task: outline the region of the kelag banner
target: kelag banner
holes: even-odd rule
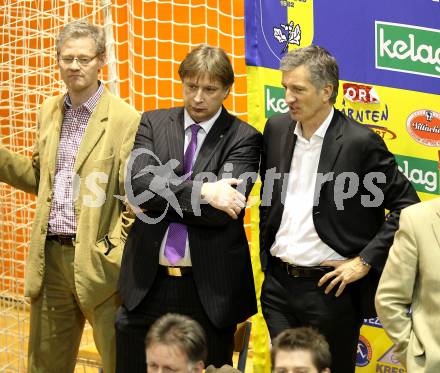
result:
[[[329,50],[337,59],[340,69],[340,86],[336,107],[355,120],[369,127],[383,137],[388,147],[394,154],[401,170],[413,184],[422,200],[433,198],[440,194],[439,170],[440,146],[440,13],[440,2],[436,0],[385,1],[373,0],[368,2],[312,0],[245,0],[246,54],[248,81],[248,120],[262,132],[268,117],[288,111],[278,69],[281,59],[288,50],[314,44],[319,45]],[[361,332],[357,356],[357,372],[405,372],[404,368],[399,364],[393,354],[392,344],[386,336],[378,319],[366,320]],[[253,329],[254,371],[258,373],[269,370],[268,350],[269,340],[261,314],[255,317]],[[258,246],[252,245],[253,263],[257,269]],[[256,286],[262,283],[262,273],[255,273]],[[256,225],[258,212],[255,207],[253,214]]]

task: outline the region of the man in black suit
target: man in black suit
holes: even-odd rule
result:
[[[260,241],[262,265],[266,275],[261,294],[262,309],[272,338],[289,327],[312,326],[319,330],[328,340],[333,358],[332,372],[340,373],[354,372],[357,343],[363,318],[374,316],[374,296],[377,283],[398,225],[399,213],[402,208],[418,201],[417,195],[407,179],[399,172],[394,158],[380,137],[366,127],[349,119],[333,107],[337,96],[339,82],[337,61],[325,50],[316,45],[290,51],[281,61],[282,83],[285,89],[289,113],[270,118],[265,126],[261,173],[263,183],[260,216]]]
[[[162,315],[169,312],[185,314],[200,322],[207,335],[209,353],[206,363],[215,365],[232,364],[233,341],[236,324],[253,315],[257,311],[251,261],[243,221],[246,198],[256,179],[263,136],[254,128],[228,113],[222,105],[234,81],[234,73],[229,60],[223,50],[205,45],[191,51],[180,65],[179,74],[183,84],[184,107],[146,112],[142,116],[129,166],[131,170],[127,194],[132,205],[139,207],[136,220],[128,237],[124,252],[119,283],[123,304],[117,315],[117,371],[121,373],[145,372],[144,338],[151,324]]]

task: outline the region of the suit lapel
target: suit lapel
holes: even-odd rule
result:
[[[48,168],[50,181],[49,185],[53,185],[54,175],[55,174],[57,157],[58,150],[60,138],[61,127],[63,119],[64,107],[64,95],[60,95],[58,100],[55,105],[53,111],[52,124],[50,127],[51,132],[48,137],[47,151],[46,158],[48,161]]]
[[[209,132],[206,137],[199,152],[193,167],[193,176],[205,169],[208,163],[214,154],[216,149],[220,144],[225,132],[230,128],[231,122],[231,117],[228,113],[224,107],[221,113],[217,119]]]
[[[179,110],[171,111],[170,116],[170,122],[166,129],[166,134],[169,152],[169,159],[174,159],[179,161],[179,165],[176,169],[176,174],[180,175],[183,174],[183,170],[184,142],[185,137],[183,107]]]
[[[333,117],[324,137],[318,168],[317,173],[324,174],[333,170],[334,165],[338,156],[342,146],[343,132],[342,122],[338,118],[339,116],[337,111],[335,109]]]
[[[104,91],[101,98],[91,116],[89,120],[81,141],[74,167],[75,173],[79,170],[105,131],[105,127],[108,121],[109,106],[109,102],[108,93]]]
[[[284,193],[286,193],[287,189],[288,178],[297,137],[294,132],[295,131],[296,123],[291,119],[289,123],[286,127],[287,129],[287,133],[285,133],[285,141],[284,146],[277,150],[279,153],[280,159],[279,166],[280,164],[279,172],[283,175],[280,179],[276,179],[274,182],[272,202],[274,206],[277,206],[276,213],[277,221],[275,225],[279,227],[284,209],[285,201],[285,197]],[[282,189],[284,184],[284,190]]]
[[[291,120],[288,126],[288,130],[286,135],[286,139],[284,147],[281,147],[280,152],[280,173],[289,173],[295,145],[297,137],[294,132],[297,123]]]

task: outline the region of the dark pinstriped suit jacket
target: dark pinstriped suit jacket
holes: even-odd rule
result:
[[[123,255],[119,285],[119,291],[128,310],[133,310],[142,300],[151,288],[157,272],[160,246],[167,228],[170,222],[182,222],[188,226],[188,234],[194,278],[200,299],[211,321],[218,327],[225,327],[244,320],[257,311],[252,270],[248,245],[243,225],[244,212],[234,221],[227,214],[202,203],[199,215],[191,202],[192,195],[196,206],[200,200],[200,192],[202,181],[193,178],[185,181],[177,180],[173,173],[179,176],[183,175],[184,126],[183,108],[151,111],[143,114],[136,137],[134,149],[147,149],[155,155],[145,153],[136,157],[131,172],[131,177],[127,176],[127,182],[131,180],[134,196],[153,189],[153,185],[161,184],[171,189],[182,210],[183,218],[175,211],[162,196],[164,189],[156,189],[153,197],[141,204],[149,217],[157,217],[165,213],[165,217],[155,224],[148,224],[137,218],[129,234]],[[193,167],[193,176],[205,172],[210,172],[220,177],[238,177],[247,171],[257,174],[263,137],[258,131],[246,123],[231,115],[223,108],[221,114],[214,124],[203,143]],[[172,173],[160,172],[162,179],[158,178],[157,169],[150,168],[149,172],[141,171],[147,166],[155,166],[166,163],[174,159],[179,161],[179,165]],[[250,192],[253,182],[249,179],[246,185],[246,196]],[[232,164],[232,172],[229,167],[224,168],[227,163]],[[134,177],[140,172],[142,176]]]

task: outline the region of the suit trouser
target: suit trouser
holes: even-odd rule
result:
[[[104,373],[113,373],[115,369],[115,338],[114,323],[116,311],[120,304],[119,296],[114,295],[92,310],[84,310],[79,304],[74,282],[74,247],[69,245],[61,245],[57,241],[47,240],[45,250],[45,274],[42,290],[39,296],[31,300],[30,330],[28,356],[28,373],[67,373],[74,372],[77,356],[85,321],[88,320],[92,327],[94,340],[102,359]]]
[[[208,357],[205,365],[213,364],[218,367],[227,364],[232,365],[232,358],[236,325],[224,328],[216,328],[209,319],[199,298],[192,274],[186,274],[181,277],[172,277],[159,270],[151,289],[145,298],[134,310],[130,311],[125,307],[121,306],[116,316],[117,373],[146,373],[145,338],[147,333],[152,324],[161,316],[168,313],[175,313],[187,315],[197,321],[203,328],[207,337]]]
[[[355,364],[357,347],[362,319],[353,305],[349,284],[340,297],[334,297],[334,290],[326,296],[324,292],[325,286],[321,288],[317,286],[319,278],[304,278],[294,277],[272,262],[263,283],[261,296],[262,312],[268,326],[271,340],[284,330],[289,328],[305,326],[312,326],[327,338],[332,356],[332,364],[331,369],[332,373],[349,373],[355,371]]]

